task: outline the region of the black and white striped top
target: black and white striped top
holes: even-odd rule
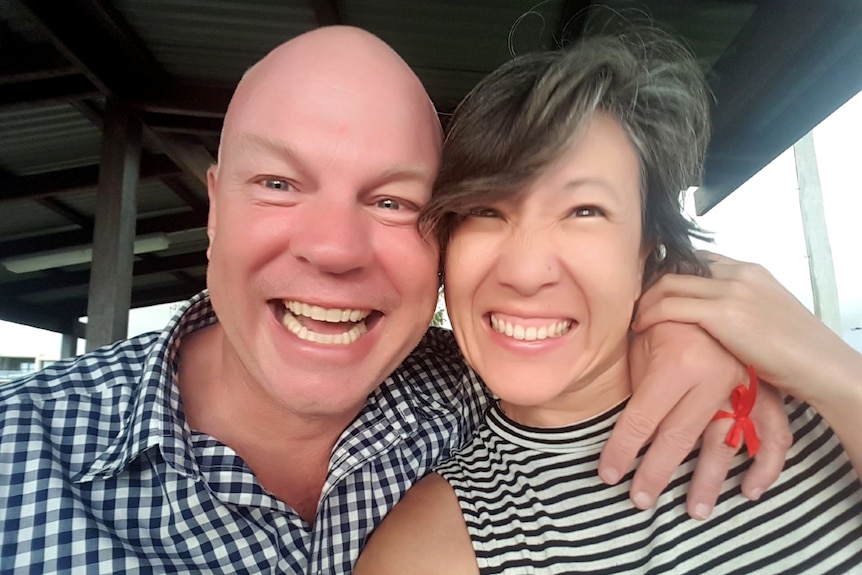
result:
[[[597,477],[598,456],[624,404],[580,424],[558,429],[527,428],[509,419],[494,405],[471,443],[436,470],[452,485],[458,497],[482,573],[530,574],[581,573],[773,573],[862,573],[862,488],[836,437],[817,413],[799,401],[789,400],[786,405],[795,439],[784,470],[776,484],[754,504],[740,494],[741,479],[750,462],[744,450],[736,458],[713,515],[706,521],[695,521],[686,515],[685,498],[697,454],[686,460],[652,510],[638,511],[627,498],[632,476],[631,472],[617,486],[607,486]]]

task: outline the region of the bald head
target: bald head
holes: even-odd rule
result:
[[[238,85],[225,116],[219,156],[220,164],[225,141],[240,131],[263,129],[272,117],[281,113],[289,113],[291,104],[301,104],[293,111],[303,115],[301,99],[325,100],[331,105],[328,115],[335,116],[351,112],[381,124],[381,138],[391,127],[382,124],[399,124],[421,138],[426,138],[438,155],[442,132],[435,110],[421,82],[402,58],[379,38],[361,29],[344,26],[332,26],[317,29],[294,38],[277,47],[247,71]]]
[[[324,414],[339,425],[353,418],[368,396],[418,343],[428,327],[437,297],[437,246],[424,240],[416,226],[417,211],[429,201],[440,158],[442,130],[424,88],[405,62],[377,37],[357,29],[333,26],[302,35],[273,50],[242,78],[226,114],[217,165],[207,172],[210,203],[208,289],[225,340],[242,372],[259,384],[245,387],[271,396],[264,403],[285,405],[291,413]],[[291,312],[313,306],[326,310],[326,322]],[[360,319],[331,321],[345,311],[368,310]]]

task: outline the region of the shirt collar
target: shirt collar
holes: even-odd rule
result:
[[[166,463],[182,474],[195,477],[200,474],[194,459],[190,430],[185,421],[176,380],[178,368],[178,353],[183,337],[217,321],[207,292],[203,291],[181,305],[167,325],[158,335],[152,344],[145,359],[145,366],[139,376],[133,380],[131,406],[123,415],[121,428],[107,448],[99,455],[90,467],[77,477],[77,481],[85,481],[100,477],[108,477],[118,474],[145,451],[158,446]]]

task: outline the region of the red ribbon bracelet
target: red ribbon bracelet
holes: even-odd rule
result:
[[[734,448],[738,448],[744,436],[748,453],[751,458],[759,451],[760,441],[756,433],[754,423],[749,417],[756,399],[758,387],[758,379],[753,366],[748,366],[749,386],[740,384],[733,391],[731,395],[731,402],[733,413],[721,410],[714,416],[713,421],[721,419],[730,418],[735,420],[725,439],[726,444]]]

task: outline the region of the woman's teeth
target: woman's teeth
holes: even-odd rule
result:
[[[491,322],[491,326],[496,332],[507,336],[519,341],[532,341],[556,338],[566,334],[571,328],[573,320],[562,320],[550,322],[546,325],[528,327],[500,319],[491,314],[490,318]]]

